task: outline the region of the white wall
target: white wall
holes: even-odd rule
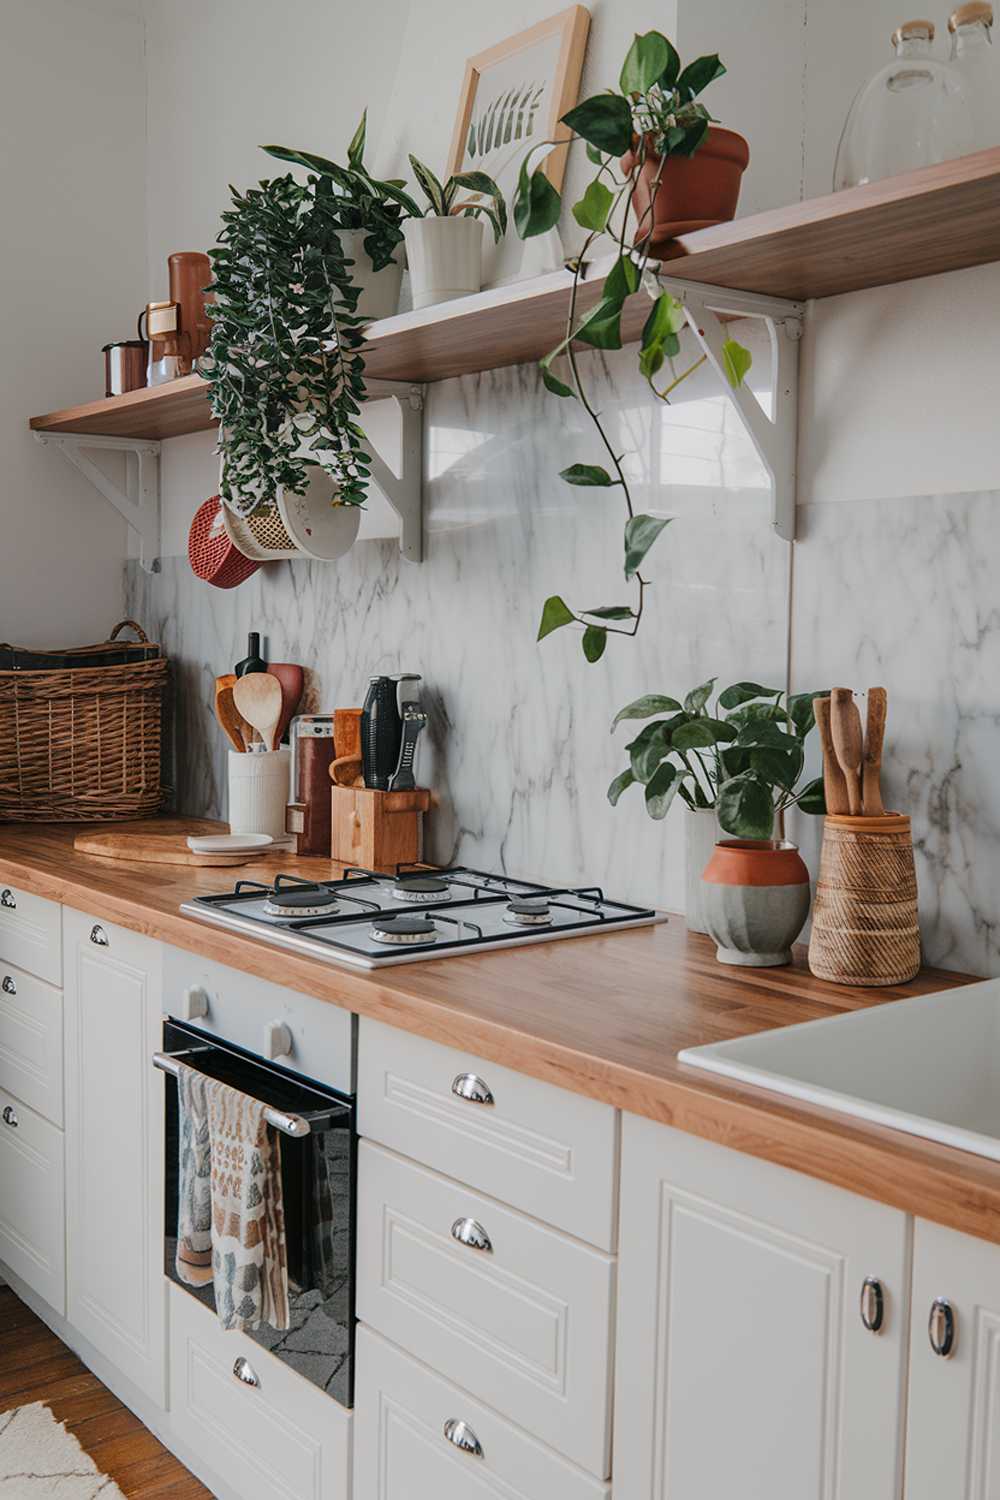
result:
[[[0,246],[3,333],[0,350],[0,638],[26,644],[58,645],[102,639],[123,612],[124,521],[57,453],[37,446],[27,430],[29,416],[104,395],[102,344],[130,336],[145,296],[143,186],[145,142],[145,89],[142,26],[133,6],[111,0],[4,0],[0,13],[0,201],[4,202]]]

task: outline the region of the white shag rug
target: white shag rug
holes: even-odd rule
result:
[[[77,1500],[125,1500],[115,1481],[100,1472],[75,1438],[44,1403],[38,1402],[0,1413],[0,1496],[5,1500]]]

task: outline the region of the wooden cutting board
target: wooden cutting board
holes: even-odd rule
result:
[[[108,858],[160,864],[211,867],[239,865],[262,860],[270,851],[266,849],[252,851],[197,853],[188,848],[186,834],[103,832],[78,834],[74,840],[74,849],[80,853]]]

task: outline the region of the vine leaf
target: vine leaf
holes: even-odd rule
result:
[[[608,786],[607,798],[612,807],[616,806],[622,792],[635,783],[635,777],[631,769],[626,769],[617,775]]]
[[[614,202],[614,197],[611,191],[599,178],[595,178],[588,186],[583,196],[573,207],[572,212],[575,219],[583,228],[601,233],[606,228],[609,214]]]
[[[645,786],[645,798],[647,811],[652,818],[659,820],[665,818],[681,784],[682,776],[677,767],[668,761],[662,761]]]
[[[569,484],[580,487],[611,487],[617,483],[602,466],[578,463],[572,465],[560,472],[559,477]]]
[[[739,389],[752,365],[752,356],[750,351],[733,339],[729,338],[724,341],[722,348],[723,366],[727,380],[733,389]]]
[[[582,648],[587,661],[591,663],[598,661],[603,654],[607,643],[607,631],[603,627],[588,625],[584,632],[582,640]]]
[[[558,595],[550,597],[545,601],[536,639],[540,641],[557,629],[574,622],[576,618],[563,599]]]
[[[660,77],[671,61],[670,53],[673,49],[665,37],[659,32],[651,31],[643,35],[635,36],[620,73],[620,90],[624,95],[645,94]]]
[[[627,579],[634,577],[648,552],[664,528],[669,524],[671,519],[641,514],[630,518],[625,527],[625,575]]]
[[[601,94],[584,101],[562,117],[562,121],[585,140],[603,152],[621,157],[630,149],[632,140],[632,113],[629,101],[621,95]]]
[[[617,713],[611,727],[612,732],[622,720],[648,718],[657,714],[681,711],[682,706],[680,702],[669,696],[648,693],[628,704]]]
[[[575,397],[576,393],[571,387],[552,372],[547,360],[542,360],[540,364],[540,371],[543,384],[548,391],[560,397]]]
[[[621,303],[605,297],[576,329],[575,338],[594,347],[606,349],[620,349],[622,345],[620,324],[621,314]]]
[[[634,612],[630,606],[605,606],[592,609],[585,609],[580,611],[581,614],[591,617],[615,621],[625,620],[634,617]]]
[[[716,678],[713,677],[690,691],[685,697],[683,706],[685,711],[690,714],[699,714],[705,706],[715,686]]]

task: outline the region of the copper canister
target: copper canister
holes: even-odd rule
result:
[[[191,373],[194,363],[207,349],[211,335],[211,323],[205,311],[206,296],[205,290],[212,280],[211,264],[207,253],[190,251],[172,253],[168,258],[170,300],[178,306],[178,314],[180,374]]]

